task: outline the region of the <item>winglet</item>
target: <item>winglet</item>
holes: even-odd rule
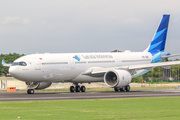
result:
[[[2,64],[6,64],[4,58],[2,61]]]

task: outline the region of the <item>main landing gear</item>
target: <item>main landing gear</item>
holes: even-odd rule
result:
[[[114,88],[115,92],[121,91],[122,92],[126,91],[126,92],[130,91],[130,86],[129,85],[119,88]]]
[[[79,92],[82,91],[80,92],[85,92],[86,89],[85,86],[81,86],[81,87],[77,84],[75,84],[75,87],[73,86],[70,87],[70,92]]]
[[[29,94],[34,94],[34,89],[28,89],[27,92]]]

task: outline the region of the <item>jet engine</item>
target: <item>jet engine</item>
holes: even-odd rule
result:
[[[119,88],[129,85],[130,81],[131,83],[132,77],[131,75],[128,71],[124,70],[118,70],[112,69],[114,70],[111,70],[105,73],[104,77],[104,81],[108,87],[115,88]]]
[[[35,89],[39,90],[44,89],[48,87],[53,83],[51,82],[38,82],[40,83],[32,82],[26,82],[26,86],[27,84],[28,88],[32,89]]]

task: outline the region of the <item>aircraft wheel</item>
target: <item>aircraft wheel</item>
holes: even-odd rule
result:
[[[29,94],[34,94],[34,89],[28,89],[27,92]]]
[[[75,90],[74,86],[71,86],[70,88],[70,92],[74,92]]]
[[[80,86],[76,86],[76,92],[80,92]]]
[[[130,86],[128,85],[125,87],[126,91],[130,91]]]
[[[124,92],[125,91],[125,87],[123,87],[119,89],[121,90],[119,91]]]
[[[31,94],[34,94],[34,89],[31,89],[30,93],[31,91]]]
[[[80,90],[82,91],[80,92],[85,92],[86,89],[85,86],[81,86]]]
[[[115,92],[118,92],[120,90],[118,88],[114,88]]]
[[[30,89],[28,89],[27,92],[27,94],[30,94]]]

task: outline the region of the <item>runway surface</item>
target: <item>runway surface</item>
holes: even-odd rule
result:
[[[162,90],[160,91],[139,91],[121,92],[115,92],[111,91],[105,92],[106,91],[101,92],[97,92],[73,93],[63,92],[65,93],[59,92],[60,93],[54,92],[44,92],[32,94],[28,94],[24,92],[16,92],[12,93],[4,92],[0,92],[0,101],[27,101],[52,100],[62,100],[87,99],[102,99],[119,98],[127,98],[144,97],[165,97],[180,96],[180,90]]]

